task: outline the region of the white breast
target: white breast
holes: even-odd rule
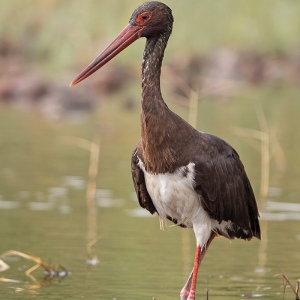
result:
[[[218,226],[218,222],[215,220],[210,218],[206,212],[201,206],[199,196],[194,190],[194,163],[190,163],[186,166],[180,168],[173,173],[156,174],[152,174],[146,171],[142,162],[139,159],[139,166],[144,172],[147,190],[160,217],[165,218],[168,216],[177,220],[177,224],[183,224],[186,226],[194,229],[197,240],[197,244],[204,246],[209,237],[212,229]]]

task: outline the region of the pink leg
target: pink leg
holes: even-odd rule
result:
[[[183,300],[195,300],[196,294],[196,287],[198,271],[199,268],[202,260],[211,242],[217,235],[214,233],[212,233],[209,239],[206,244],[206,246],[202,248],[198,245],[197,245],[193,269],[186,283],[180,293],[180,299]]]
[[[189,296],[190,290],[193,274],[194,268],[188,278],[187,282],[186,283],[182,289],[180,293],[180,299],[183,300],[187,300],[188,296]]]

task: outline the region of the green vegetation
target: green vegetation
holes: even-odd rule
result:
[[[27,58],[46,71],[54,75],[71,67],[83,65],[97,54],[126,24],[133,10],[141,1],[112,0],[108,1],[88,0],[84,1],[78,0],[48,0],[44,1],[36,0],[6,0],[1,2],[0,25],[1,52],[5,46],[13,48],[15,52],[21,52]],[[300,46],[300,2],[296,0],[283,1],[279,0],[214,0],[216,1],[206,0],[201,1],[191,0],[184,2],[172,0],[165,0],[165,3],[171,7],[175,18],[174,32],[167,51],[173,55],[167,55],[168,59],[187,53],[203,53],[225,45],[234,49],[247,48],[255,49],[264,52],[288,52]],[[122,55],[122,61],[131,62],[136,59],[140,59],[143,43],[139,42],[139,46],[133,47]]]

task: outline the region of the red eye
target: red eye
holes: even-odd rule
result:
[[[150,20],[151,16],[152,16],[151,12],[144,12],[140,14],[139,14],[136,19],[136,23],[139,25],[141,25],[145,23]]]

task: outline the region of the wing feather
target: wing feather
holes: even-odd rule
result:
[[[133,181],[138,200],[141,207],[147,209],[153,215],[156,211],[155,207],[149,194],[146,187],[145,179],[143,171],[142,171],[138,165],[139,160],[138,155],[137,147],[136,147],[133,152],[132,156],[131,165],[131,169]]]
[[[248,240],[253,236],[260,238],[260,230],[258,220],[259,216],[254,194],[243,165],[236,151],[228,144],[224,141],[212,135],[205,134],[205,144],[202,139],[198,149],[201,149],[201,153],[196,155],[195,174],[195,191],[199,194],[199,198],[203,207],[211,217],[217,220],[221,223],[223,221],[231,221],[239,232],[242,230],[247,233]]]

